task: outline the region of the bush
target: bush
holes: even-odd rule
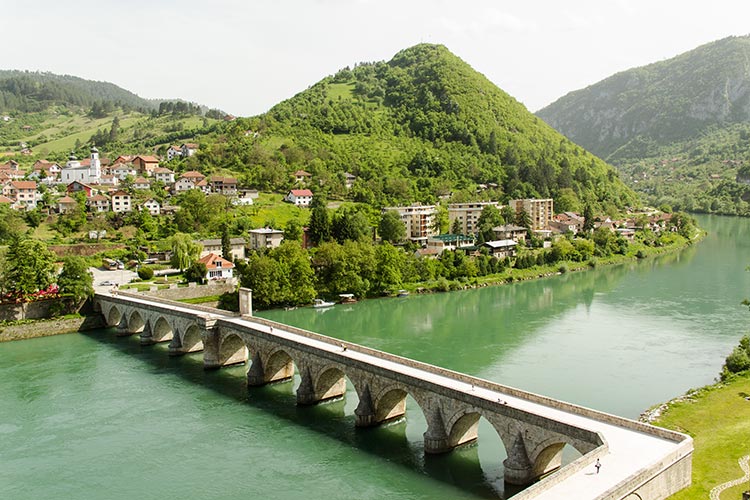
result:
[[[636,258],[640,259],[644,259],[646,256],[646,254],[643,249],[639,249],[635,254]]]
[[[143,266],[138,269],[138,275],[140,279],[146,281],[151,280],[154,276],[154,272],[152,268],[148,267],[143,267]]]
[[[569,270],[569,268],[567,264],[566,263],[562,263],[558,268],[558,272],[559,272],[562,274],[564,274],[568,272]]]
[[[738,346],[734,348],[733,352],[727,357],[725,362],[727,370],[732,373],[736,373],[750,369],[750,358],[745,350]]]
[[[219,296],[218,305],[217,307],[220,309],[235,312],[239,312],[239,296],[238,292],[227,292]]]

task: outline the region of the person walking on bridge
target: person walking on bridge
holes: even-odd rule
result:
[[[598,474],[600,470],[601,466],[600,460],[597,458],[595,465],[596,473]]]

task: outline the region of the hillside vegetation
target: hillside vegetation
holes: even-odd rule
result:
[[[519,103],[442,46],[423,44],[399,52],[391,61],[362,64],[339,71],[257,117],[235,120],[199,153],[206,168],[236,172],[244,183],[269,191],[282,190],[290,186],[290,174],[299,168],[312,172],[314,182],[324,188],[332,198],[343,197],[380,206],[414,201],[433,202],[440,196],[452,196],[453,201],[474,198],[479,187],[484,198],[553,197],[560,210],[581,210],[584,200],[615,211],[636,202],[636,196],[619,179],[614,169],[551,129]],[[346,171],[358,178],[351,190],[344,188],[343,175]]]
[[[750,190],[746,184],[748,143],[750,135],[750,36],[728,38],[704,45],[674,58],[619,73],[584,89],[569,93],[536,114],[572,140],[617,166],[630,186],[645,195],[646,200],[656,204],[667,204],[677,209],[713,213],[749,215]]]

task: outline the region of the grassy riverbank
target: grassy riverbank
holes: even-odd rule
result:
[[[693,482],[692,486],[670,497],[670,500],[708,500],[711,489],[726,482],[742,477],[743,473],[738,464],[740,458],[750,453],[750,399],[750,374],[746,373],[735,377],[728,382],[720,383],[694,391],[667,404],[661,416],[655,420],[654,424],[688,434],[694,439],[693,472]],[[749,489],[747,482],[724,491],[721,495],[722,500],[739,500],[742,496],[742,492]]]

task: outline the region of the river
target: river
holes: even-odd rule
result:
[[[407,419],[376,429],[354,429],[355,393],[342,400],[309,408],[294,406],[295,381],[251,390],[244,388],[244,366],[204,373],[199,354],[169,359],[165,345],[141,348],[136,337],[118,338],[109,330],[0,344],[0,499],[247,499],[378,499],[495,498],[504,495],[502,476],[503,445],[484,419],[480,423],[478,443],[444,456],[425,457],[422,449],[423,417],[413,401],[407,401]],[[750,294],[750,251],[750,220],[705,215],[697,220],[710,233],[704,241],[682,252],[653,259],[529,282],[459,292],[367,301],[323,310],[268,311],[258,315],[520,388],[632,418],[650,406],[714,381],[727,354],[747,330],[748,310],[739,302]]]

